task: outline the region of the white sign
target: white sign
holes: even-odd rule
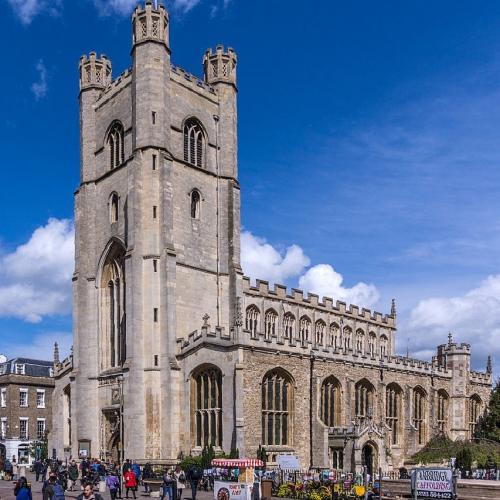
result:
[[[453,498],[453,473],[451,469],[437,468],[419,468],[414,471],[412,479],[412,489],[417,491],[417,496],[424,498],[432,498],[449,499]]]
[[[278,465],[280,469],[295,470],[300,470],[300,464],[299,457],[296,455],[278,455],[277,458]]]
[[[217,500],[251,500],[253,488],[253,484],[245,483],[235,483],[219,481],[215,481],[214,486],[214,498]]]

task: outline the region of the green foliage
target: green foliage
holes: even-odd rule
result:
[[[456,458],[456,468],[463,470],[471,470],[472,466],[472,453],[470,447],[462,447],[458,452]]]
[[[484,415],[480,418],[476,427],[475,437],[478,438],[488,439],[493,441],[500,442],[500,378],[496,383],[491,395],[488,408]]]
[[[28,451],[30,456],[34,458],[39,458],[43,460],[48,458],[48,443],[46,438],[43,440],[39,440],[31,442],[30,446]]]
[[[179,464],[183,470],[187,470],[191,465],[196,465],[204,469],[211,467],[211,463],[214,458],[239,458],[239,449],[232,449],[228,456],[225,452],[220,453],[216,453],[212,445],[204,447],[202,451],[201,455],[195,456],[190,456],[182,458]]]
[[[257,458],[263,461],[265,467],[267,459],[267,454],[265,448],[260,445],[259,446],[257,452]]]

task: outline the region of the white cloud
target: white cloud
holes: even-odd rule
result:
[[[72,222],[68,220],[49,219],[47,225],[36,229],[27,243],[20,246],[12,253],[6,255],[0,259],[0,316],[20,318],[29,322],[40,322],[43,316],[68,314],[71,310],[71,278],[74,266],[74,230]]]
[[[342,287],[343,277],[340,273],[336,272],[332,266],[328,264],[319,264],[308,269],[306,273],[299,278],[299,287],[305,291],[316,293],[320,296],[330,297],[347,303],[354,304],[369,308],[373,306],[378,301],[380,296],[376,287],[372,284],[368,284],[361,282],[350,288]]]
[[[342,286],[343,276],[334,270],[332,266],[327,264],[318,264],[305,271],[310,264],[310,260],[304,253],[301,247],[297,245],[292,245],[283,252],[279,251],[264,239],[255,236],[248,231],[243,231],[241,238],[241,257],[242,267],[245,273],[252,278],[259,278],[275,283],[283,283],[292,278],[298,279],[299,287],[305,291],[366,307],[372,307],[379,299],[379,293],[375,286],[371,284],[359,283],[350,288]]]
[[[51,15],[58,15],[60,12],[60,8],[62,4],[62,0],[8,0],[8,2],[11,6],[15,14],[20,20],[22,24],[29,25],[35,17],[42,13],[47,13]]]
[[[404,335],[406,329],[411,342],[412,354],[421,357],[431,349],[435,351],[435,346],[447,342],[446,334],[451,331],[456,342],[466,342],[472,344],[472,354],[476,366],[484,367],[487,355],[491,355],[500,360],[500,274],[489,276],[475,288],[460,296],[448,297],[438,297],[421,300],[411,312],[409,318],[402,326],[401,331]]]
[[[185,13],[188,12],[201,2],[201,0],[175,0],[174,3],[174,7]]]
[[[34,336],[29,343],[23,343],[17,342],[11,338],[0,340],[0,354],[4,354],[10,359],[14,357],[25,357],[33,359],[52,360],[53,356],[54,342],[58,343],[61,360],[69,355],[72,344],[72,334],[67,332],[46,332]]]
[[[110,15],[114,13],[122,15],[126,15],[130,14],[135,7],[139,2],[138,0],[93,0],[93,2],[100,15],[106,16]]]
[[[47,78],[47,71],[42,59],[40,59],[36,65],[36,69],[38,73],[38,81],[33,83],[31,86],[31,90],[34,95],[36,100],[43,98],[47,93],[48,89]]]

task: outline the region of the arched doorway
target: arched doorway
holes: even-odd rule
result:
[[[6,449],[5,445],[1,444],[0,445],[0,460],[3,460],[3,462],[6,458]]]
[[[372,478],[377,466],[376,459],[376,449],[374,445],[370,443],[368,443],[363,446],[362,451],[362,463],[363,467],[366,467],[366,471]]]

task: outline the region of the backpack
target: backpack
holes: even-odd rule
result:
[[[190,478],[193,480],[200,480],[203,476],[203,471],[201,468],[201,467],[195,465],[195,466],[192,467],[190,471]]]
[[[53,492],[52,496],[50,500],[65,500],[65,497],[64,490],[60,484],[58,483],[57,483],[53,485]]]

